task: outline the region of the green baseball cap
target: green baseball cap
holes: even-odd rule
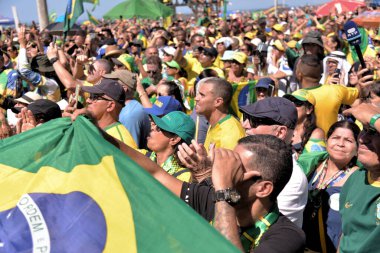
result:
[[[180,70],[180,66],[179,65],[176,61],[173,60],[169,62],[165,62],[164,64],[172,68],[177,68],[175,69]]]
[[[195,124],[191,117],[184,113],[180,111],[174,111],[167,114],[161,118],[154,115],[150,115],[157,126],[163,130],[177,135],[189,145],[194,137],[195,131]]]

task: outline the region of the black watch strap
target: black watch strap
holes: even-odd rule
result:
[[[58,57],[54,57],[50,59],[49,58],[49,62],[53,65],[57,60],[58,62]]]

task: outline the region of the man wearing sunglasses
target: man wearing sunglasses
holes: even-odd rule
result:
[[[258,101],[251,105],[240,107],[244,119],[243,126],[245,129],[247,135],[267,134],[275,136],[283,140],[290,145],[292,140],[294,130],[297,123],[297,110],[293,103],[284,98],[274,97],[270,97]],[[306,177],[293,156],[293,171],[290,179],[288,183],[280,194],[277,199],[280,211],[298,226],[302,227],[304,209],[307,202],[307,185],[308,185]]]
[[[86,112],[90,114],[97,122],[100,128],[101,128],[109,134],[127,145],[133,148],[137,149],[137,145],[130,133],[119,121],[119,115],[124,105],[126,97],[124,89],[116,80],[104,78],[100,83],[94,86],[84,86],[82,91],[90,93],[90,97],[86,100],[87,104]]]

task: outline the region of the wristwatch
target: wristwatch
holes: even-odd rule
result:
[[[58,57],[54,57],[50,59],[49,58],[49,62],[53,65],[57,60],[58,62]]]
[[[230,188],[225,189],[216,191],[215,192],[215,202],[224,201],[233,206],[234,205],[238,203],[241,198],[241,196],[237,191],[237,190]]]
[[[375,128],[375,124],[378,119],[380,118],[380,114],[375,114],[375,115],[371,117],[369,124],[371,127]]]

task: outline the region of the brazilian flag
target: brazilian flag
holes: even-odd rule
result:
[[[73,123],[67,118],[53,120],[26,132],[0,141],[0,252],[81,252],[150,252],[237,252],[236,248],[226,240],[195,212],[158,182],[122,152],[103,139],[97,128],[84,117],[80,117]]]
[[[69,31],[79,17],[84,12],[83,5],[83,0],[68,0],[68,1],[65,14],[64,28],[64,32],[65,32]]]
[[[240,119],[242,118],[242,114],[239,110],[239,107],[248,105],[253,103],[256,102],[256,93],[255,88],[256,84],[256,80],[252,81],[244,81],[237,83],[232,83],[233,93],[233,94],[229,110],[229,112],[235,116]]]

